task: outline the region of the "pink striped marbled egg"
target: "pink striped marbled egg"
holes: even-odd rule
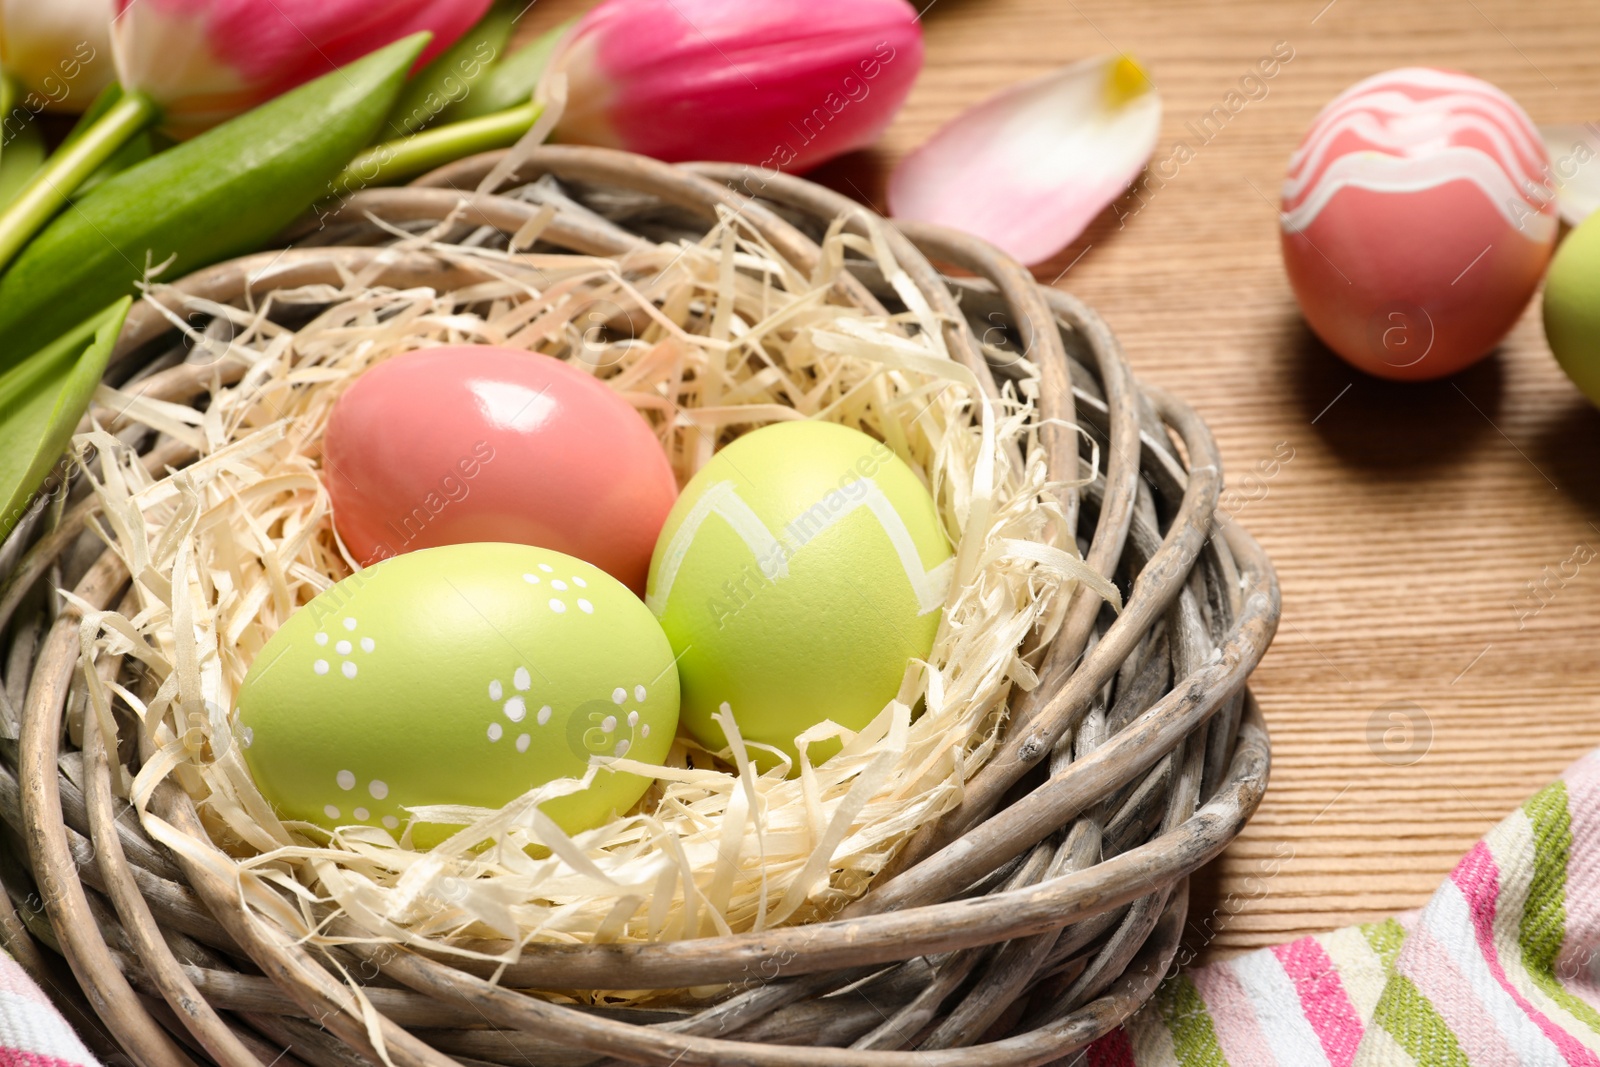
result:
[[[1517,320],[1541,278],[1557,236],[1557,215],[1548,187],[1549,159],[1532,121],[1507,94],[1481,79],[1450,71],[1420,67],[1392,70],[1357,83],[1324,107],[1291,160],[1282,198],[1282,246],[1287,272],[1306,319],[1320,338],[1350,363],[1377,376],[1419,381],[1453,373],[1488,354]]]

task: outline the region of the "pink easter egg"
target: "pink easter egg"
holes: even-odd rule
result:
[[[1289,279],[1308,324],[1327,345],[1353,365],[1382,378],[1426,380],[1453,373],[1486,356],[1513,326],[1539,284],[1557,237],[1557,215],[1549,184],[1549,157],[1530,118],[1508,95],[1482,79],[1446,70],[1419,67],[1393,70],[1360,81],[1323,108],[1292,158],[1282,193],[1282,249]]]
[[[675,476],[652,427],[624,398],[590,373],[554,358],[508,348],[468,345],[419,350],[395,357],[365,372],[335,403],[324,437],[324,481],[331,499],[336,529],[348,549],[363,565],[416,549],[470,542],[512,542],[550,548],[591,562],[642,594],[655,541],[678,493]]]

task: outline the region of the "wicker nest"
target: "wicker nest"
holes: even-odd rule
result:
[[[1023,366],[1036,394],[1026,444],[1060,490],[1053,514],[1092,571],[1121,587],[1120,611],[1080,582],[1062,597],[1044,639],[1025,649],[1038,684],[1015,688],[957,802],[908,836],[846,907],[796,925],[644,943],[526,943],[514,963],[494,965],[374,941],[337,927],[318,940],[245,904],[241,881],[190,794],[168,779],[130,806],[129,780],[150,754],[127,736],[84,726],[92,696],[130,667],[121,656],[95,655],[84,617],[119,604],[130,586],[127,565],[91,528],[99,501],[81,485],[48,494],[0,550],[0,630],[7,643],[0,708],[13,741],[0,741],[0,817],[18,840],[0,854],[0,943],[36,977],[100,1054],[154,1064],[539,1064],[1047,1064],[1115,1027],[1146,1000],[1174,960],[1186,912],[1188,875],[1220,852],[1251,816],[1267,785],[1268,733],[1245,683],[1274,633],[1280,604],[1274,573],[1257,544],[1217,509],[1223,474],[1206,425],[1182,402],[1133,380],[1115,339],[1094,312],[977,240],[928,227],[887,224],[847,199],[800,180],[721,164],[673,167],[611,151],[565,147],[463,161],[404,189],[365,191],[294,236],[301,247],[222,264],[153,294],[130,315],[107,381],[123,385],[182,361],[181,314],[257,303],[264,291],[340,286],[356,271],[386,286],[468,291],[493,273],[395,241],[423,229],[443,241],[621,262],[644,245],[699,236],[732,218],[790,263],[814,267],[831,233],[880,242],[900,269],[890,278],[873,257],[847,258],[826,299],[889,317],[919,310],[940,324],[942,347],[985,396],[1014,398]],[[183,467],[197,455],[182,433],[120,432],[152,473]],[[570,990],[693,991],[628,1007],[575,1003]],[[165,400],[203,406],[219,376],[167,374]],[[463,195],[488,178],[499,193]]]

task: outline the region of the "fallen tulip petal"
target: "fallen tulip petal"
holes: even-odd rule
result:
[[[1575,226],[1600,207],[1600,122],[1580,125],[1554,125],[1540,127],[1540,133],[1545,143],[1552,165],[1552,176],[1560,215],[1570,226]]]
[[[1111,55],[1085,60],[997,94],[958,116],[902,161],[891,177],[887,196],[894,217],[942,224],[983,237],[1027,264],[1039,263],[1066,246],[1136,179],[1155,147],[1161,116],[1160,98],[1142,69],[1130,57]]]

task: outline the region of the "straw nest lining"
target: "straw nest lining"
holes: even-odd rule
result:
[[[83,610],[83,662],[138,662],[137,680],[90,681],[89,710],[109,750],[134,727],[142,760],[126,791],[156,840],[180,849],[187,841],[147,810],[153,788],[170,775],[195,799],[210,836],[234,854],[249,906],[281,911],[285,892],[300,904],[307,939],[347,916],[375,939],[452,951],[462,938],[505,940],[499,958],[513,963],[522,943],[659,941],[760,929],[835,913],[860,892],[906,838],[960,802],[965,780],[988,758],[1010,688],[1037,684],[1036,666],[1080,577],[1117,605],[1121,594],[1079,560],[1037,447],[1032,408],[1011,386],[979,410],[976,378],[950,359],[931,308],[885,315],[829,300],[848,253],[869,260],[888,279],[903,274],[878,232],[861,239],[832,227],[810,271],[788,261],[729,213],[696,243],[651,245],[620,262],[443,244],[449,221],[393,247],[500,276],[453,292],[375,284],[379,267],[352,273],[344,285],[271,290],[251,308],[233,308],[166,293],[192,348],[172,378],[202,374],[240,379],[211,389],[203,409],[158,399],[163,384],[148,379],[97,394],[99,406],[194,450],[195,462],[157,477],[104,428],[77,438],[100,507],[94,525],[134,579],[118,611]],[[289,615],[353,568],[335,538],[318,455],[329,412],[345,387],[372,365],[409,350],[462,341],[515,346],[590,368],[652,421],[683,484],[731,435],[777,419],[822,418],[877,435],[926,478],[959,558],[930,662],[911,664],[899,696],[857,735],[828,723],[812,739],[841,735],[845,749],[821,765],[758,773],[739,742],[716,758],[680,740],[663,769],[625,759],[605,761],[658,781],[634,812],[568,839],[534,805],[581,783],[546,785],[497,812],[418,808],[425,820],[470,824],[426,854],[409,849],[409,827],[349,826],[329,836],[313,825],[280,823],[251,780],[231,723],[236,694],[256,653]],[[297,331],[272,321],[296,305],[317,310]],[[190,313],[214,316],[209,338],[184,323]],[[119,698],[132,714],[120,727],[111,704]]]
[[[989,1042],[930,1062],[1038,1063],[1110,1027],[1146,996],[1172,953],[1184,906],[1183,877],[1235,834],[1265,785],[1265,735],[1241,685],[1269,640],[1278,605],[1269,566],[1241,530],[1212,524],[1220,475],[1205,427],[1176,400],[1137,389],[1098,319],[976,242],[916,231],[922,247],[991,281],[941,280],[905,237],[849,205],[804,183],[714,172],[768,198],[748,201],[684,171],[595,150],[545,149],[516,181],[559,172],[507,199],[425,188],[361,194],[321,237],[347,247],[297,249],[203,272],[156,299],[214,319],[175,359],[144,348],[139,382],[102,393],[92,498],[41,510],[5,549],[0,625],[48,580],[76,597],[62,616],[29,614],[13,630],[6,692],[24,710],[19,782],[0,790],[0,815],[25,835],[48,924],[24,911],[9,917],[64,951],[118,1041],[147,1062],[174,1062],[171,1029],[222,1063],[270,1061],[293,1033],[298,1057],[331,1064],[352,1048],[369,1060],[438,1064],[441,1048],[463,1059],[587,1063],[597,1051],[650,1062],[878,1063],[874,1052],[784,1051],[781,1041],[932,1050]],[[873,431],[927,473],[961,556],[936,654],[856,746],[795,782],[732,773],[681,747],[673,758],[696,768],[657,788],[636,814],[535,862],[516,847],[535,835],[526,808],[488,817],[499,847],[424,856],[398,849],[378,830],[347,830],[327,846],[291,845],[242,776],[225,713],[250,653],[291,608],[343,572],[314,468],[315,439],[340,381],[404,347],[461,337],[579,355],[655,419],[681,475],[696,468],[729,426],[817,412]],[[591,1002],[682,989],[722,998],[716,1007],[576,1015],[510,988],[562,989]],[[682,811],[720,813],[743,862],[700,867],[723,837],[667,832]],[[172,327],[147,302],[125,330],[123,356]],[[39,950],[0,913],[0,936],[25,962]],[[471,187],[489,168],[476,160],[431,179]],[[517,1031],[502,1050],[472,1036],[485,1021]],[[134,997],[128,982],[179,1010],[170,1018]],[[93,512],[114,553],[78,533]],[[55,778],[63,708],[72,746]],[[72,850],[91,840],[91,850],[76,882]],[[87,652],[96,668],[74,683],[71,668]],[[116,821],[122,793],[145,811]],[[176,574],[200,595],[163,593]],[[267,977],[235,972],[246,955]],[[679,841],[687,862],[662,861]]]

